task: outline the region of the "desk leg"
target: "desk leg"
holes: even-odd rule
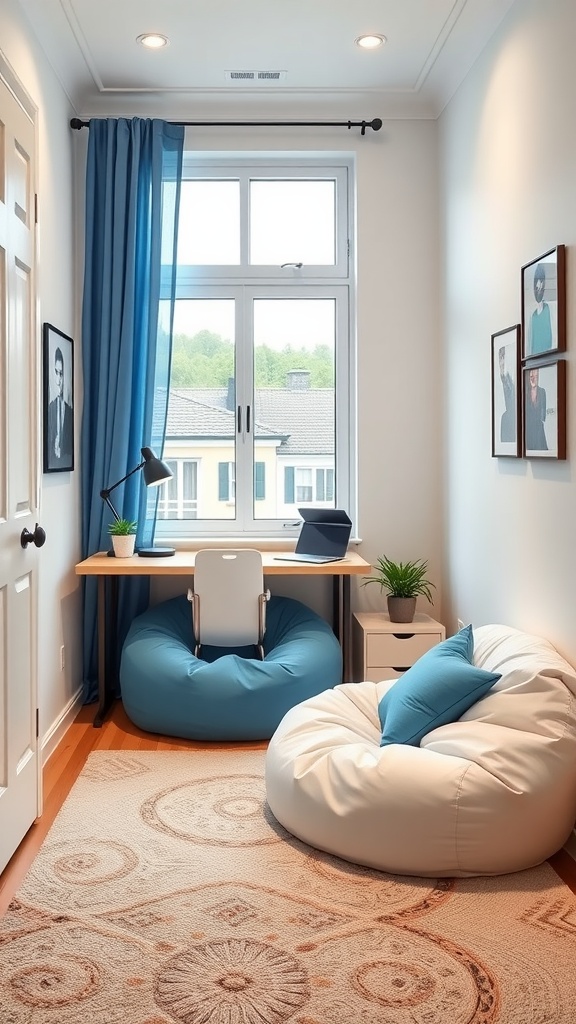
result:
[[[349,574],[341,577],[342,585],[342,638],[343,660],[343,674],[344,682],[352,682],[352,662],[351,621],[350,598],[351,582]]]
[[[97,579],[98,591],[97,597],[98,605],[97,627],[98,631],[98,685],[99,705],[93,720],[93,727],[97,728],[101,727],[114,698],[113,679],[113,673],[107,655],[107,639],[106,590],[107,577],[99,575]],[[113,617],[111,627],[113,634],[116,627],[115,622],[117,614],[117,580],[113,577],[114,591],[112,605],[112,611]],[[109,679],[111,685],[106,686]]]
[[[340,643],[343,657],[343,682],[352,682],[351,643],[350,575],[333,575],[333,629]]]

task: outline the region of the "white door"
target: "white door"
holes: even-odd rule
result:
[[[40,811],[40,780],[37,729],[36,670],[37,642],[38,551],[33,543],[23,548],[20,537],[24,529],[35,532],[39,495],[38,447],[38,372],[35,264],[35,124],[32,110],[26,111],[26,101],[20,86],[0,59],[0,872],[5,866]]]

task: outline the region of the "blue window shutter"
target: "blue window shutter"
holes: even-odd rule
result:
[[[284,498],[285,504],[293,504],[295,499],[295,472],[293,466],[285,466],[284,493]]]
[[[218,500],[223,501],[229,500],[229,462],[219,462],[218,467]]]
[[[315,495],[317,501],[322,501],[326,500],[324,490],[324,469],[317,469],[316,472],[316,497]]]
[[[254,500],[265,500],[265,462],[255,462],[254,489]]]

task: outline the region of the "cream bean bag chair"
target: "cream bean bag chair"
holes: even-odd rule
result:
[[[502,625],[486,625],[469,632],[473,642],[472,666],[483,670],[485,693],[463,713],[456,706],[418,740],[414,735],[400,742],[386,737],[378,706],[409,674],[393,682],[342,684],[305,701],[287,712],[271,739],[266,757],[266,796],[272,813],[289,832],[311,845],[353,862],[393,873],[427,876],[462,876],[511,872],[537,865],[558,850],[568,838],[576,820],[576,672],[547,641]],[[422,667],[430,652],[416,663]]]

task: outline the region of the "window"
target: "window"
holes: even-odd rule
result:
[[[296,535],[298,527],[298,506],[315,503],[346,508],[354,518],[355,440],[354,408],[355,380],[351,320],[351,164],[344,160],[331,166],[317,159],[282,162],[277,157],[258,160],[204,160],[189,152],[185,155],[179,228],[177,289],[168,416],[164,457],[178,468],[162,499],[158,534],[193,537],[245,533],[269,536]],[[194,466],[194,477],[184,481],[185,465]]]
[[[296,466],[286,466],[284,478],[284,504],[289,505],[320,505],[324,504],[328,507],[334,507],[334,471],[333,467],[319,468]]]
[[[235,462],[220,462],[218,469],[218,500],[226,502],[234,502],[235,496]]]
[[[197,462],[189,459],[172,459],[167,457],[166,461],[174,476],[161,486],[158,501],[158,520],[164,520],[197,519]]]

